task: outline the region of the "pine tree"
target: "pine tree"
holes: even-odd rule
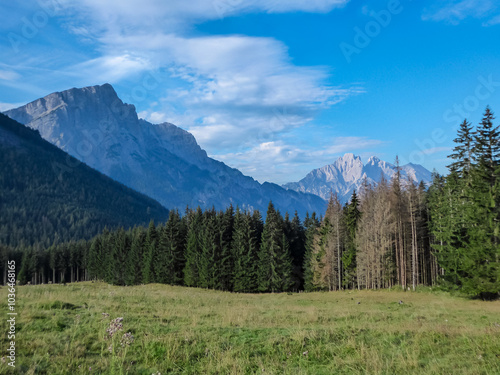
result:
[[[497,295],[500,291],[500,282],[498,281],[500,245],[499,211],[500,196],[498,188],[499,181],[500,139],[499,126],[493,126],[494,115],[487,106],[482,122],[478,127],[475,139],[474,156],[476,163],[471,175],[471,187],[468,191],[467,197],[472,203],[466,209],[466,219],[469,224],[467,228],[467,237],[468,243],[461,250],[459,279],[462,285],[462,290],[467,293],[483,296]]]
[[[143,228],[134,228],[129,235],[131,239],[130,251],[125,263],[125,267],[124,278],[125,285],[134,285],[142,283],[142,253],[144,246],[146,235]]]
[[[234,259],[232,256],[232,246],[234,226],[234,210],[231,204],[225,212],[218,215],[217,225],[218,233],[218,244],[220,248],[220,263],[218,268],[219,288],[223,290],[230,291],[233,289],[232,281],[233,277]]]
[[[198,273],[199,281],[198,286],[203,288],[218,289],[220,286],[220,277],[219,273],[221,257],[221,250],[218,242],[217,223],[217,214],[213,208],[209,211],[207,210],[203,215],[203,220],[201,234],[201,239],[200,243],[201,247],[200,251]]]
[[[156,282],[152,267],[153,267],[153,257],[158,241],[158,234],[153,220],[151,220],[148,229],[144,245],[142,262],[142,282],[145,284],[152,283]]]
[[[170,213],[169,218],[166,224],[161,230],[159,244],[159,258],[156,260],[160,266],[155,266],[155,271],[159,282],[174,285],[182,285],[182,271],[184,266],[185,232],[181,218],[177,210],[172,210]]]
[[[456,144],[453,150],[454,153],[448,157],[454,160],[454,162],[448,166],[451,172],[457,172],[460,177],[465,177],[470,172],[473,160],[474,140],[475,133],[470,123],[465,119],[461,124],[457,136],[454,140]]]
[[[309,291],[313,291],[317,289],[314,283],[314,261],[313,254],[314,240],[317,234],[318,229],[320,226],[320,220],[317,218],[315,213],[313,213],[310,218],[308,212],[304,221],[305,231],[305,251],[303,268],[304,280],[304,290]]]
[[[500,138],[499,126],[494,127],[493,123],[494,117],[489,107],[487,107],[481,123],[477,128],[477,132],[475,136],[475,145],[473,150],[473,154],[476,161],[479,175],[481,176],[489,182],[490,186],[494,186],[497,177],[496,170],[499,164],[500,150],[499,136]]]
[[[297,291],[304,288],[304,277],[302,268],[303,268],[305,252],[305,229],[300,220],[300,219],[296,210],[292,221],[285,219],[285,230],[286,236],[289,242],[290,250],[290,254],[292,259],[293,275],[293,284],[292,289]]]
[[[356,284],[356,255],[357,251],[356,244],[356,233],[361,213],[359,209],[359,200],[355,190],[354,189],[350,202],[346,204],[344,217],[346,230],[345,250],[342,256],[343,272],[343,287],[348,288],[354,288]]]
[[[288,290],[292,285],[288,284],[291,280],[291,261],[288,249],[288,244],[284,235],[283,226],[283,220],[279,212],[275,210],[274,205],[270,202],[268,208],[266,219],[262,235],[262,239],[259,254],[259,264],[257,273],[258,277],[258,290],[264,292],[279,292]]]
[[[234,292],[254,292],[257,290],[256,267],[257,261],[258,239],[255,235],[256,231],[252,224],[252,217],[247,213],[243,213],[237,208],[234,223],[234,227],[232,247],[232,256],[234,260],[234,265],[232,282]]]
[[[201,250],[201,233],[203,225],[203,214],[200,207],[195,211],[191,211],[187,213],[187,240],[185,256],[185,266],[183,271],[184,275],[184,282],[186,286],[199,286],[199,273]]]

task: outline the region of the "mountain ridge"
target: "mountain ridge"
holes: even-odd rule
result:
[[[231,204],[242,209],[257,209],[265,213],[270,199],[280,211],[297,212],[303,217],[308,212],[324,213],[327,202],[315,195],[286,190],[278,185],[262,184],[219,161],[209,158],[192,134],[170,123],[154,124],[138,117],[134,106],[122,102],[111,85],[105,84],[100,86],[91,86],[79,89],[75,88],[50,94],[18,108],[3,112],[8,116],[40,132],[42,137],[95,169],[132,188],[157,200],[166,207],[184,209],[187,205],[195,207],[224,209]]]
[[[375,156],[371,156],[364,165],[360,157],[348,152],[343,156],[338,158],[331,164],[313,170],[307,174],[304,178],[297,182],[293,182],[282,185],[286,189],[314,194],[326,200],[329,199],[331,192],[336,193],[342,203],[348,202],[354,190],[359,191],[362,186],[365,182],[376,185],[380,182],[382,176],[389,181],[396,172],[396,166],[388,162],[382,160]],[[417,183],[423,181],[428,184],[432,179],[431,172],[420,165],[410,163],[399,167],[403,180],[407,180],[408,178]]]

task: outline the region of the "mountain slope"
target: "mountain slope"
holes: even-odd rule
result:
[[[109,178],[72,158],[66,153],[41,138],[39,133],[18,123],[0,113],[0,244],[13,246],[30,245],[36,242],[44,246],[50,245],[55,241],[66,241],[92,237],[103,230],[105,226],[112,227],[123,226],[127,227],[148,223],[152,218],[156,221],[165,221],[168,217],[168,211],[157,202]]]
[[[359,191],[365,180],[371,184],[377,184],[383,175],[385,179],[390,180],[396,172],[396,167],[392,164],[381,160],[374,156],[370,157],[367,163],[363,164],[360,157],[349,153],[337,159],[334,163],[312,171],[298,182],[285,184],[283,187],[290,190],[315,194],[325,199],[329,199],[330,193],[333,192],[338,194],[339,198],[343,203],[347,202],[352,194],[353,190]],[[402,179],[406,181],[408,178],[417,183],[423,181],[428,184],[432,179],[431,174],[428,170],[421,166],[410,163],[401,167],[401,171]]]
[[[223,163],[208,157],[191,134],[170,123],[154,125],[144,120],[138,119],[134,106],[122,102],[109,84],[79,89],[74,89],[52,94],[21,107],[5,112],[8,116],[40,132],[41,136],[83,162],[109,176],[157,200],[167,207],[184,209],[186,205],[222,209],[232,204],[241,208],[258,209],[264,213],[270,200],[282,211],[298,211],[302,217],[306,211],[324,213],[326,203],[320,197],[286,190],[274,184],[262,184]]]

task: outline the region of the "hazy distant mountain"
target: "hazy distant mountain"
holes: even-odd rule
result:
[[[49,246],[56,241],[88,239],[101,232],[104,228],[131,227],[135,225],[146,224],[152,219],[156,221],[165,221],[168,217],[168,210],[152,199],[134,191],[81,163],[40,137],[39,133],[20,124],[0,113],[0,243],[13,246],[39,244]]]
[[[303,218],[305,211],[323,213],[326,207],[325,201],[314,195],[295,192],[270,183],[261,184],[237,170],[208,157],[191,134],[170,123],[155,125],[138,118],[134,105],[123,104],[110,84],[100,85],[54,93],[19,108],[4,112],[10,117],[40,132],[42,137],[92,167],[122,183],[152,197],[167,207],[183,209],[188,205],[223,209],[230,204],[241,208],[258,209],[265,213],[270,199],[280,211],[298,211]]]
[[[361,158],[350,153],[346,153],[343,157],[338,158],[334,163],[312,171],[298,182],[286,184],[282,186],[293,191],[312,193],[328,200],[331,192],[336,192],[343,203],[347,202],[352,194],[354,189],[359,190],[365,179],[372,184],[377,184],[380,180],[382,175],[389,181],[396,171],[396,167],[392,164],[381,160],[374,156],[370,157],[367,163],[363,164]],[[431,172],[420,165],[410,164],[401,166],[401,174],[404,181],[409,178],[417,183],[421,181],[427,183],[431,181]]]

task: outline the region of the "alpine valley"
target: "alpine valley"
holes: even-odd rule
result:
[[[43,138],[98,171],[156,200],[169,209],[176,208],[183,210],[187,206],[194,207],[224,209],[231,204],[244,209],[257,209],[264,213],[270,200],[282,212],[297,212],[303,218],[307,212],[324,213],[330,192],[337,192],[341,201],[347,202],[354,189],[359,189],[365,180],[375,185],[383,176],[389,180],[395,172],[395,166],[372,156],[364,166],[359,156],[348,154],[336,160],[333,164],[312,171],[301,181],[280,186],[266,182],[262,184],[221,162],[208,157],[206,152],[198,145],[192,134],[170,123],[154,124],[138,118],[134,105],[123,103],[111,85],[106,84],[54,93],[25,105],[5,112],[9,117],[39,132]],[[431,182],[431,173],[420,165],[409,164],[402,167],[403,177],[408,177],[416,182]]]
[[[298,212],[301,216],[308,212],[325,212],[326,202],[318,196],[290,191],[270,182],[262,184],[223,163],[208,157],[190,133],[170,123],[155,125],[138,118],[135,106],[121,102],[111,84],[96,86],[57,92],[18,108],[4,112],[11,118],[39,132],[44,139],[57,146],[79,160],[119,182],[153,198],[166,207],[184,210],[186,206],[193,207],[224,209],[231,204],[242,209],[257,209],[265,214],[270,199],[280,211]]]

